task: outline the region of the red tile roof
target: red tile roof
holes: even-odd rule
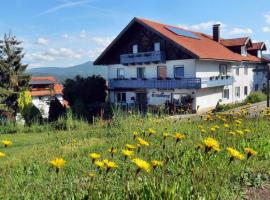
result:
[[[262,59],[252,55],[248,54],[248,56],[243,56],[239,54],[235,53],[222,44],[213,40],[208,36],[202,33],[190,31],[201,38],[199,39],[195,39],[175,34],[167,29],[166,27],[174,27],[176,26],[172,26],[163,24],[140,18],[134,18],[138,22],[149,27],[163,36],[174,42],[183,48],[187,51],[195,55],[200,59],[222,60],[235,61],[239,61],[262,62]],[[233,41],[231,40],[221,40],[224,42],[229,44],[232,43],[243,44],[244,39],[246,42],[247,38],[241,38]],[[181,29],[182,28],[176,27],[177,28]]]
[[[56,83],[57,81],[55,77],[51,76],[44,77],[40,77],[34,76],[36,77],[31,77],[31,81],[45,81],[43,80],[50,81]]]
[[[227,47],[236,46],[245,46],[246,44],[249,39],[249,37],[243,37],[245,38],[240,38],[226,39],[222,39],[221,38],[220,43],[223,45]]]
[[[259,42],[255,43],[252,43],[252,47],[249,47],[248,50],[266,50],[266,46],[264,42]]]

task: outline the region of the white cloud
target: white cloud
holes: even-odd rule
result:
[[[220,21],[218,21],[210,20],[212,21],[202,22],[198,24],[190,25],[183,24],[179,24],[178,27],[180,27],[184,29],[187,29],[197,31],[203,31],[208,30],[213,28],[211,27],[215,24],[219,24],[222,26],[220,27],[225,27],[226,25]]]
[[[268,33],[266,32],[270,32],[270,27],[265,26],[265,27],[262,28],[262,31]]]
[[[265,42],[267,49],[268,50],[264,53],[269,54],[270,54],[270,40],[266,40]]]
[[[270,24],[270,14],[266,14],[264,15],[266,22],[266,23]]]
[[[253,30],[250,28],[241,28],[235,27],[237,28],[233,28],[229,33],[229,34],[234,35],[241,35],[245,34],[249,35],[253,33]]]
[[[79,35],[80,38],[86,38],[87,36],[87,34],[85,30],[82,30],[80,34]]]
[[[112,41],[114,38],[112,37],[93,37],[92,39],[96,44],[101,46],[104,47],[108,46]]]
[[[70,35],[68,34],[64,34],[61,36],[65,39],[71,38],[70,37]]]
[[[41,45],[47,45],[49,41],[48,40],[48,39],[41,37],[37,39],[36,44]]]

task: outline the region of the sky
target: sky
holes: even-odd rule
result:
[[[1,2],[0,23],[0,37],[2,38],[4,34],[10,32],[23,42],[25,56],[24,63],[29,64],[29,68],[40,67],[66,67],[75,65],[90,61],[94,61],[102,51],[134,17],[140,17],[168,24],[183,27],[192,30],[211,34],[213,23],[221,23],[221,36],[225,38],[232,38],[246,36],[250,36],[253,41],[264,41],[270,47],[270,0],[205,0],[201,1],[197,0],[89,0],[46,0],[42,1],[32,0],[4,0]]]

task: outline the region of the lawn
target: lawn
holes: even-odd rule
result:
[[[251,119],[246,111],[226,116],[207,115],[201,119],[174,119],[163,116],[159,117],[152,116],[142,117],[136,115],[120,114],[110,121],[97,120],[94,124],[90,125],[83,122],[77,122],[68,130],[57,130],[50,125],[34,126],[30,128],[16,127],[11,128],[14,134],[0,134],[0,140],[11,140],[13,144],[6,148],[2,145],[0,149],[6,156],[0,158],[0,199],[236,199],[247,198],[249,191],[258,188],[262,188],[269,183],[270,169],[270,131],[269,117],[266,110],[259,116]],[[64,165],[57,168],[52,167],[49,162],[57,157],[65,159]],[[225,148],[232,147],[240,152],[233,157]],[[254,149],[258,154],[249,156],[245,150],[246,146]],[[215,139],[219,144],[213,143],[209,144],[205,139],[209,137]],[[88,155],[92,153],[100,154],[101,158],[93,159]],[[124,157],[122,150],[130,149]],[[7,127],[2,127],[0,130],[7,130]],[[125,144],[130,144],[129,148]]]

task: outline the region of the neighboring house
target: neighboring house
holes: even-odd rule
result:
[[[63,92],[62,94],[63,87],[62,85],[58,83],[55,77],[49,76],[47,77],[32,77],[30,83],[29,81],[29,85],[31,89],[32,103],[40,110],[43,117],[44,118],[48,118],[49,112],[50,103],[51,99],[56,97],[61,103],[63,106],[67,106],[67,102],[63,99]]]
[[[267,61],[262,58],[262,52],[266,50],[266,46],[264,42],[254,43],[249,37],[228,39],[224,39],[220,37],[220,25],[213,25],[213,36],[202,33],[189,31],[178,27],[163,24],[144,19],[134,18],[127,26],[94,62],[95,65],[107,65],[109,77],[109,101],[114,103],[125,104],[129,106],[137,105],[140,107],[145,107],[149,105],[159,105],[167,103],[174,104],[184,104],[189,100],[193,110],[198,112],[207,110],[216,106],[218,102],[223,103],[231,103],[243,101],[248,94],[252,91],[261,90],[264,86],[266,81],[265,70]]]

